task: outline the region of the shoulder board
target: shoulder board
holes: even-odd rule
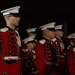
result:
[[[5,32],[9,29],[5,27],[3,28],[1,28],[0,30],[1,32]]]
[[[43,39],[38,42],[42,44],[43,44],[47,41]]]
[[[57,40],[58,39],[54,38],[52,40],[53,42]]]

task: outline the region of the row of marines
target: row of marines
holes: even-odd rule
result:
[[[42,39],[38,41],[33,35],[34,34],[36,36],[35,32],[31,33],[30,30],[32,29],[29,29],[29,33],[28,31],[29,36],[23,40],[23,44],[21,44],[20,36],[18,31],[15,29],[19,24],[20,17],[19,16],[19,10],[20,6],[15,6],[17,7],[8,8],[10,9],[2,10],[1,12],[3,15],[6,22],[6,27],[0,29],[0,75],[65,75],[69,74],[71,75],[75,75],[75,46],[74,48],[75,42],[75,34],[70,34],[72,35],[68,36],[70,40],[67,43],[67,45],[65,45],[62,40],[61,38],[63,37],[63,33],[62,29],[63,25],[55,25],[57,23],[53,22],[40,26],[39,29],[41,30],[42,34]],[[33,28],[33,30],[34,32],[36,28]],[[40,37],[41,36],[37,37],[40,38]],[[29,34],[30,33],[32,34]],[[67,49],[66,47],[67,46]]]
[[[29,72],[28,70],[28,73],[31,72],[29,75],[34,75],[32,74],[37,75],[75,75],[75,71],[74,64],[75,54],[74,56],[75,52],[74,50],[75,46],[74,48],[75,33],[68,35],[64,40],[62,39],[64,34],[63,29],[63,25],[55,25],[56,23],[54,22],[50,22],[52,23],[49,23],[39,27],[39,28],[41,31],[43,36],[41,40],[37,41],[36,38],[36,28],[34,28],[26,29],[27,32],[29,37],[26,38],[22,41],[24,42],[23,45],[22,50],[24,53],[28,52],[29,50],[27,51],[26,50],[28,49],[28,44],[33,44],[32,45],[34,44],[34,48],[32,49],[31,50],[32,51],[35,64],[34,68],[33,66],[32,68]],[[29,59],[30,54],[26,56],[28,57]],[[35,58],[34,56],[35,54]],[[31,47],[30,45],[29,46]]]

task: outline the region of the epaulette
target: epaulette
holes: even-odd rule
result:
[[[42,44],[43,44],[47,41],[43,39],[38,42]]]
[[[57,40],[58,39],[54,38],[52,40],[53,42]]]
[[[5,32],[9,29],[6,27],[2,28],[0,30],[1,32]]]

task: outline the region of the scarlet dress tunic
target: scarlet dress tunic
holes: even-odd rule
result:
[[[48,41],[44,39],[42,39],[42,41],[41,39],[36,47],[36,64],[38,72],[38,75],[47,75],[45,74],[48,69],[45,69],[45,66],[50,64],[54,64],[56,67],[56,55],[54,50],[52,50],[54,49],[50,47],[51,45],[52,44]]]
[[[75,75],[75,47],[74,47],[70,45],[67,49],[66,55],[67,53],[67,58],[68,68],[70,75]]]
[[[59,66],[64,68],[65,66],[65,57],[64,52],[64,48],[61,48],[64,46],[61,45],[61,41],[58,39],[55,38],[51,41],[53,41],[52,44],[53,47],[55,48],[56,52],[57,61]]]
[[[21,46],[20,38],[18,32],[17,31],[12,29],[8,27],[7,27],[0,29],[1,39],[2,37],[2,42],[3,56],[4,61],[6,64],[5,65],[8,72],[8,75],[20,75],[21,70],[20,67],[19,53],[19,46]]]
[[[57,55],[55,42],[45,39],[41,39],[43,40],[40,40],[36,47],[36,64],[38,72],[38,75],[65,75],[64,70],[63,71],[59,65],[59,63],[57,59]]]

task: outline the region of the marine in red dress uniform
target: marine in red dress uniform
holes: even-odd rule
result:
[[[55,37],[56,41],[55,39],[55,44],[56,48],[55,46],[56,50],[56,54],[58,63],[59,66],[64,67],[65,67],[65,55],[67,54],[63,53],[66,51],[64,51],[65,49],[64,42],[63,44],[62,38],[64,33],[62,29],[63,29],[63,25],[56,25],[55,28],[56,32],[55,30]]]
[[[35,50],[34,50],[36,45],[36,41],[33,36],[32,36],[25,38],[23,41],[25,45],[25,46],[24,48],[24,44],[21,52],[21,59],[22,71],[23,75],[36,75],[37,73],[36,65],[34,64],[36,64],[35,59],[36,55],[35,54]]]
[[[14,7],[4,10],[1,11],[5,19],[7,25],[5,25],[7,26],[1,29],[0,28],[0,32],[1,36],[0,36],[2,40],[2,45],[3,55],[3,59],[5,63],[5,66],[8,72],[8,75],[21,75],[21,70],[20,59],[19,55],[20,51],[19,51],[21,46],[21,42],[19,34],[17,30],[15,30],[15,27],[18,26],[19,21],[20,19],[18,15],[18,12],[20,11],[18,11],[20,7],[21,6],[18,6]]]
[[[67,57],[68,68],[70,75],[75,75],[75,47],[73,47],[70,45],[67,49],[66,55],[67,53],[66,57]]]
[[[68,67],[68,68],[70,75],[75,75],[75,34],[71,34],[73,35],[69,35],[71,36],[70,39],[70,44],[67,49],[66,54],[67,61]]]
[[[56,40],[53,41],[53,39],[55,35],[54,26],[56,24],[52,23],[47,24],[45,25],[40,27],[43,33],[43,38],[45,39],[40,40],[36,47],[36,64],[38,71],[38,75],[65,75],[65,72],[61,69],[57,60],[57,56],[58,54],[59,56],[58,51],[62,54],[61,49],[60,51],[58,47],[59,47],[61,46],[55,47],[58,45]],[[58,48],[57,50],[55,49]]]
[[[40,40],[39,43],[37,44],[37,46],[36,46],[36,65],[38,70],[38,75],[51,75],[51,74],[55,74],[56,75],[56,70],[57,70],[56,68],[57,68],[57,66],[58,65],[56,60],[56,53],[55,50],[51,44],[52,40],[54,38],[54,25],[55,25],[55,22],[49,23],[49,24],[47,24],[40,27],[42,31],[43,34],[43,37],[44,39]],[[56,69],[56,70],[55,69]]]

